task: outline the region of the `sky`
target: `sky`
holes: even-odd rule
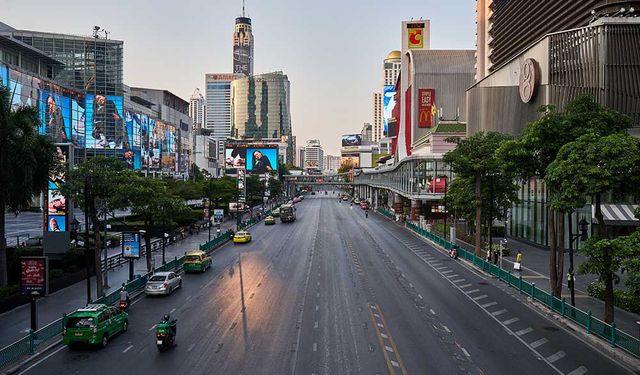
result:
[[[340,155],[340,135],[360,132],[364,122],[372,122],[373,92],[381,91],[383,61],[390,50],[399,50],[401,42],[401,21],[422,18],[431,20],[431,49],[473,49],[475,44],[474,0],[246,0],[247,15],[251,17],[255,42],[254,73],[284,71],[291,83],[291,112],[293,132],[300,147],[309,139],[320,139],[326,154]],[[242,13],[242,0],[112,0],[100,1],[58,0],[53,7],[50,0],[0,0],[0,20],[15,28],[82,35],[90,35],[95,24],[109,31],[109,38],[124,41],[124,83],[131,86],[167,89],[187,101],[196,87],[204,91],[204,73],[224,73],[232,71],[232,36],[235,18]]]

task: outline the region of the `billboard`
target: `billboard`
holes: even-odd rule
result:
[[[248,45],[233,45],[233,72],[237,74],[243,74],[247,76],[251,75],[250,74],[251,58],[251,47]],[[240,38],[244,40],[244,37]]]
[[[39,256],[22,256],[20,260],[21,275],[20,282],[20,290],[22,295],[27,296],[45,296],[48,292],[48,287],[47,283],[48,277],[48,258]]]
[[[224,216],[224,210],[222,209],[215,209],[213,210],[213,214],[214,222],[217,223],[222,223]]]
[[[39,133],[49,135],[54,142],[68,142],[72,139],[71,132],[71,124],[72,120],[71,111],[71,98],[48,90],[40,90],[39,97],[39,110],[40,124]]]
[[[425,22],[415,22],[407,24],[407,49],[424,49],[424,38]]]
[[[392,117],[392,111],[396,104],[395,95],[396,93],[394,85],[385,85],[383,91],[383,134],[388,137],[388,127],[389,123],[388,119]]]
[[[434,115],[436,114],[435,97],[435,89],[418,89],[418,128],[430,128],[434,125],[432,120]]]
[[[279,161],[278,154],[278,144],[245,143],[234,143],[232,144],[227,144],[225,150],[225,168],[227,174],[236,174],[239,169],[246,169],[246,173],[253,174],[277,173]]]
[[[346,155],[342,155],[340,159],[340,168],[349,168],[349,169],[353,168],[357,168],[361,165],[360,164],[359,156],[354,155],[350,156]]]
[[[361,134],[350,134],[348,135],[343,135],[342,138],[342,147],[355,146],[360,146],[362,143],[362,138]]]
[[[61,145],[56,145],[56,157],[55,166],[49,175],[47,189],[45,197],[45,204],[47,208],[44,217],[46,231],[51,232],[64,232],[68,230],[67,225],[67,221],[68,203],[65,197],[61,194],[59,190],[61,186],[65,182],[66,172],[68,166],[70,151],[70,145]]]
[[[123,117],[123,97],[119,96],[111,96],[87,94],[85,102],[85,127],[86,131],[85,138],[85,147],[95,149],[117,149],[130,148],[127,130]]]
[[[141,254],[140,251],[141,247],[140,243],[141,241],[141,237],[139,232],[122,232],[122,258],[140,258]]]
[[[245,202],[246,200],[246,173],[244,169],[237,169],[237,188],[238,192],[237,193],[238,195],[237,202]]]

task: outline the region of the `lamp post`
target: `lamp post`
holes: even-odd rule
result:
[[[572,232],[572,216],[570,213],[568,216],[569,240],[569,249],[570,263],[568,272],[567,277],[567,283],[570,290],[571,300],[571,305],[575,307],[575,280],[574,263],[574,259],[573,242],[579,238],[583,241],[587,240],[588,236],[588,227],[589,223],[583,217],[578,223],[580,229],[580,233],[573,235]]]
[[[207,217],[208,223],[208,241],[211,241],[211,227],[212,221],[211,223],[212,211],[211,201],[212,187],[212,180],[210,175],[209,177],[209,181],[208,200],[208,213]]]
[[[84,212],[85,222],[85,236],[84,240],[86,267],[86,272],[87,304],[91,304],[91,295],[90,272],[90,267],[89,240],[89,217],[88,213],[89,195],[88,191],[89,181],[89,176],[85,176],[84,197],[84,204],[85,208]]]
[[[445,242],[447,239],[447,193],[448,177],[446,176],[443,178],[445,179],[444,184],[444,234]]]

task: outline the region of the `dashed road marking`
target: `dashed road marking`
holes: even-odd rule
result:
[[[473,285],[471,284],[465,284],[458,287],[462,289],[465,288],[470,287]]]
[[[495,302],[491,302],[481,305],[481,307],[486,309],[487,308],[492,306],[497,305],[497,302],[493,301]]]
[[[582,366],[579,367],[567,374],[568,375],[581,375],[585,374],[588,370],[586,367]]]
[[[386,334],[381,332],[380,335],[382,338],[387,339],[388,337]]]
[[[551,363],[553,363],[566,356],[566,354],[564,351],[560,350],[554,354],[547,357],[546,360],[550,362]]]
[[[443,329],[448,333],[451,333],[451,331],[446,325],[442,325]]]
[[[154,325],[149,328],[149,331],[153,331],[156,327],[155,323]]]
[[[315,353],[317,350],[317,343],[313,343],[313,348],[312,348]]]
[[[319,325],[320,324],[316,321],[314,324],[314,328],[316,328],[317,329]]]
[[[520,320],[518,319],[520,318],[515,317],[510,319],[509,319],[502,322],[505,326],[507,326]]]
[[[188,347],[187,351],[189,352],[195,347],[195,343],[193,343]]]
[[[478,301],[483,299],[488,298],[488,295],[484,294],[476,297],[473,297],[473,300]]]
[[[498,316],[503,314],[507,312],[507,310],[505,309],[501,309],[503,310],[496,311],[492,313],[490,313],[494,316]]]
[[[453,275],[449,275],[445,276],[448,278],[452,278],[460,276],[457,274],[451,274]]]
[[[174,309],[170,310],[169,314],[171,314],[175,312],[176,308],[172,308]]]
[[[466,280],[464,279],[459,279],[455,280],[451,280],[455,283],[463,282]]]
[[[460,347],[461,351],[466,355],[464,356],[470,357],[470,353],[463,347]]]
[[[124,353],[128,352],[132,347],[133,349],[133,345],[129,345],[128,347],[123,350],[123,354]]]
[[[319,309],[319,305],[316,305],[315,308],[316,311],[320,310]]]
[[[400,367],[398,363],[398,362],[392,360],[390,361],[391,363],[394,367],[398,368]]]
[[[389,346],[385,345],[385,350],[386,350],[393,353],[394,352],[392,348]]]
[[[418,298],[423,299],[423,296],[420,294],[418,294]]]
[[[442,271],[441,274],[447,274],[453,272],[452,270],[444,270],[446,271]]]
[[[436,315],[436,312],[432,309],[430,309],[430,313],[433,315]]]
[[[481,291],[478,289],[472,289],[474,290],[465,291],[465,293],[470,294],[475,293]]]
[[[548,341],[548,339],[546,338],[542,338],[540,339],[535,341],[529,344],[531,347],[535,349],[536,348],[547,343]]]
[[[207,329],[213,324],[210,322],[206,324],[205,329]]]
[[[516,335],[521,336],[525,335],[533,331],[533,329],[529,327],[515,332]]]

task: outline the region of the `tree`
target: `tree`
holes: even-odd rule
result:
[[[640,180],[640,141],[625,132],[616,133],[603,136],[590,132],[563,146],[554,161],[548,166],[546,177],[551,194],[549,203],[552,208],[565,213],[586,205],[588,197],[594,197],[595,215],[597,222],[594,232],[594,241],[589,242],[588,252],[583,251],[589,258],[590,265],[583,269],[592,271],[599,276],[605,287],[605,322],[612,322],[614,314],[614,285],[619,279],[615,273],[620,268],[621,257],[624,252],[624,241],[607,240],[610,236],[607,230],[601,208],[601,195],[611,192],[617,195],[623,195],[636,189]]]
[[[503,170],[515,173],[520,179],[527,181],[532,178],[544,180],[546,187],[550,186],[546,178],[549,165],[555,160],[561,148],[566,144],[589,132],[603,136],[624,131],[630,127],[630,121],[624,115],[605,109],[588,96],[579,96],[569,103],[564,113],[556,112],[554,106],[544,106],[540,108],[541,117],[537,120],[529,123],[524,131],[518,138],[504,143],[497,152]],[[554,296],[560,298],[561,294],[564,269],[564,216],[566,207],[558,206],[554,209],[549,203],[554,192],[567,193],[565,191],[546,188],[546,199],[547,227],[549,242],[549,276],[551,289]]]
[[[74,169],[70,171],[66,180],[60,189],[61,193],[75,202],[88,213],[88,217],[91,221],[95,248],[94,262],[96,273],[96,289],[98,297],[104,295],[103,281],[101,267],[102,242],[101,233],[101,224],[99,218],[100,211],[109,212],[127,207],[124,203],[118,200],[116,193],[120,187],[136,177],[135,173],[129,170],[126,163],[113,157],[109,158],[96,157],[82,162]],[[85,238],[86,243],[89,243],[89,239]]]
[[[456,148],[444,155],[443,161],[449,165],[454,173],[459,177],[466,178],[473,182],[475,214],[475,252],[480,257],[482,242],[481,236],[482,214],[482,188],[486,183],[488,176],[493,176],[493,189],[506,190],[513,189],[512,196],[515,191],[513,183],[513,178],[508,171],[501,171],[501,165],[496,155],[496,151],[502,143],[510,139],[507,135],[495,132],[485,133],[481,132],[464,139],[448,139],[449,142],[457,143]],[[507,185],[499,186],[503,181],[507,181]]]
[[[248,203],[251,205],[262,202],[263,197],[266,189],[265,184],[258,176],[254,175],[249,175],[246,179],[246,194]]]
[[[0,286],[7,286],[5,221],[4,214],[8,207],[15,211],[29,204],[32,198],[42,192],[46,187],[49,174],[55,163],[55,146],[43,136],[38,135],[38,115],[36,107],[22,107],[15,111],[11,111],[11,92],[5,87],[0,84],[0,212],[2,216],[0,220]]]
[[[166,182],[160,179],[155,179],[140,177],[136,176],[120,186],[116,194],[120,203],[129,207],[134,215],[138,215],[142,218],[145,231],[144,237],[145,238],[147,271],[152,271],[152,263],[151,244],[152,232],[156,229],[156,225],[160,225],[163,229],[160,235],[163,236],[165,229],[170,229],[175,223],[176,218],[188,212],[188,208],[183,199],[172,195],[167,188]]]
[[[274,178],[270,178],[269,181],[269,187],[270,197],[275,198],[281,195],[283,191],[283,183],[279,180]]]

